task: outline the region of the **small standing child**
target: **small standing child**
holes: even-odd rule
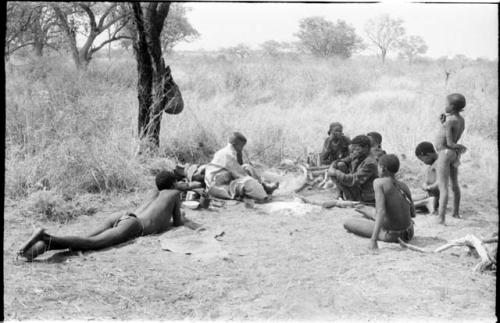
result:
[[[458,143],[464,131],[465,127],[464,119],[460,114],[466,106],[466,101],[464,96],[458,93],[454,93],[447,96],[446,101],[445,113],[441,114],[441,124],[436,138],[435,145],[438,154],[437,165],[437,178],[440,195],[439,202],[439,223],[444,225],[446,209],[448,201],[448,189],[449,181],[451,181],[454,198],[452,217],[459,218],[459,209],[461,194],[458,181],[458,167],[460,163],[460,156],[466,151],[466,147]]]
[[[379,160],[381,156],[386,155],[386,151],[382,149],[381,145],[382,141],[382,137],[380,133],[376,132],[370,132],[366,135],[370,138],[371,144],[371,153],[374,158],[378,161]]]

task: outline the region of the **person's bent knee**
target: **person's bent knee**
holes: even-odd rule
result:
[[[350,232],[353,232],[353,230],[355,226],[355,225],[352,221],[348,220],[349,221],[344,222],[343,227],[344,225],[344,229]]]

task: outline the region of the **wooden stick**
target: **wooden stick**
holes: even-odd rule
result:
[[[498,242],[498,237],[494,237],[496,238],[491,238],[482,240],[483,245],[484,244],[488,244]]]
[[[324,165],[326,166],[314,166],[308,167],[308,171],[321,171],[328,170],[330,166]]]
[[[423,253],[430,253],[433,251],[425,249],[424,249],[410,244],[405,242],[400,238],[398,238],[399,243],[402,247],[415,251]]]

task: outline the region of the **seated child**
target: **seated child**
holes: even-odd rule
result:
[[[374,158],[378,161],[381,156],[386,155],[386,151],[381,148],[382,138],[381,134],[377,132],[370,132],[366,135],[370,138],[371,144],[371,153]]]
[[[330,126],[328,133],[329,137],[326,138],[324,142],[323,149],[320,155],[320,163],[323,165],[329,165],[333,162],[344,157],[348,156],[348,146],[351,140],[343,134],[343,127],[341,123],[337,122],[332,122]]]
[[[157,190],[134,212],[122,212],[111,217],[99,228],[87,236],[57,236],[46,233],[44,229],[38,228],[18,252],[18,255],[23,257],[30,262],[39,255],[49,250],[70,249],[76,251],[99,250],[123,243],[138,237],[165,231],[172,225],[176,226],[185,225],[193,229],[198,229],[199,225],[184,219],[180,209],[180,193],[175,187],[176,182],[174,172],[168,171],[162,171],[156,177]]]
[[[395,175],[399,169],[400,164],[397,156],[392,154],[381,156],[378,165],[380,177],[373,182],[375,194],[375,208],[366,206],[359,209],[360,213],[365,213],[367,217],[374,219],[376,221],[365,219],[352,219],[345,222],[344,227],[346,230],[362,237],[371,238],[369,249],[378,249],[377,240],[388,242],[398,242],[399,237],[406,242],[410,241],[414,235],[413,222],[411,218],[415,216],[415,211],[410,192],[407,186],[403,183],[395,179]]]
[[[417,158],[425,164],[429,166],[426,173],[426,177],[423,189],[426,193],[414,196],[414,204],[417,209],[427,209],[428,213],[437,214],[437,210],[439,201],[439,189],[437,179],[436,171],[438,155],[431,142],[422,142],[417,145],[415,152]]]

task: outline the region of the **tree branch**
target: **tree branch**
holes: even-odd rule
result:
[[[94,47],[90,50],[90,54],[92,54],[96,52],[102,48],[102,47],[111,42],[116,41],[122,39],[130,39],[130,37],[128,36],[116,36],[118,37],[113,37],[105,41],[96,47]]]
[[[126,18],[124,21],[123,25],[127,25],[126,24],[131,16],[127,13],[117,17],[108,22],[107,24],[102,27],[101,32],[107,29],[120,20]]]
[[[83,3],[79,3],[79,5],[86,13],[89,18],[90,22],[90,32],[91,34],[98,33],[98,29],[96,23],[95,16],[93,12],[88,5],[87,5]]]
[[[103,28],[103,25],[106,18],[112,11],[117,5],[117,3],[113,3],[108,7],[99,20],[98,27],[96,27],[100,30],[104,30],[108,28]]]
[[[34,42],[27,42],[29,43],[25,43],[20,45],[16,47],[13,48],[15,49],[9,49],[7,53],[7,55],[10,55],[16,51],[22,48],[30,45],[34,45]]]

